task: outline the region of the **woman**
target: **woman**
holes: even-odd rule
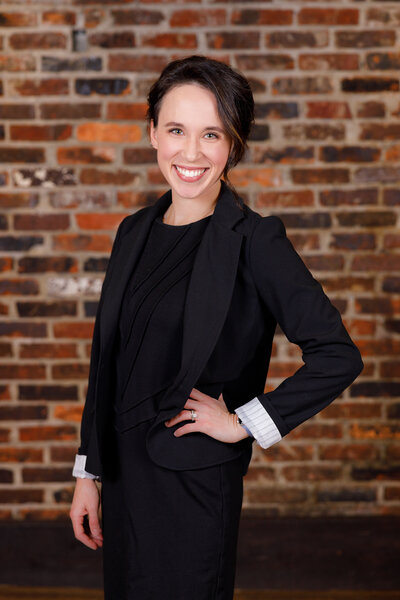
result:
[[[169,63],[150,90],[148,115],[151,143],[156,150],[159,167],[171,189],[154,203],[125,218],[118,228],[101,293],[93,337],[88,390],[81,425],[81,442],[73,472],[77,481],[70,514],[77,539],[93,549],[103,545],[105,600],[229,600],[233,598],[237,536],[242,501],[243,477],[247,471],[254,440],[266,449],[333,401],[362,371],[361,356],[347,333],[339,315],[291,245],[281,220],[276,216],[262,217],[248,207],[229,184],[229,171],[242,158],[253,120],[254,101],[247,79],[224,64],[198,55]],[[263,393],[277,322],[289,339],[302,348],[304,365],[272,392]],[[98,517],[99,497],[94,478],[101,479],[102,532]]]

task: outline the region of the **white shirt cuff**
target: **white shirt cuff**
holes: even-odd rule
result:
[[[263,406],[257,396],[250,401],[243,405],[234,409],[235,412],[251,432],[258,444],[263,448],[267,448],[282,439],[282,437],[275,423]]]
[[[87,456],[83,455],[75,454],[75,461],[72,473],[73,477],[86,478],[91,479],[100,480],[99,476],[91,474],[85,470]]]

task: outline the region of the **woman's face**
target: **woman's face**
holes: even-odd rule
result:
[[[183,84],[170,89],[162,99],[157,128],[151,120],[150,129],[151,144],[157,149],[157,158],[160,169],[172,189],[172,199],[200,199],[211,202],[217,198],[220,188],[220,179],[227,161],[230,149],[230,140],[224,131],[224,127],[218,114],[216,100],[212,92],[196,84]]]

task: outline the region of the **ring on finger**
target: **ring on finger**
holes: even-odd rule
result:
[[[193,423],[196,420],[197,416],[197,414],[195,410],[193,409],[191,409],[191,419]]]

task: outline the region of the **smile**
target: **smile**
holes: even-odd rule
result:
[[[188,169],[180,167],[176,165],[174,165],[176,171],[180,177],[181,178],[185,180],[196,180],[196,181],[201,178],[201,177],[207,169],[208,168],[198,169]]]

